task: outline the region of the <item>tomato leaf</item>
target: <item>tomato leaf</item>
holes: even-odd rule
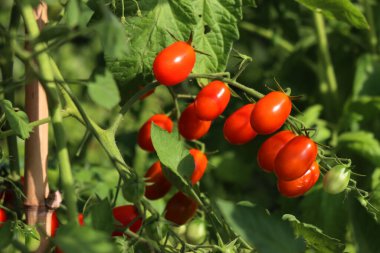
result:
[[[344,150],[345,152],[354,153],[367,160],[371,162],[375,166],[380,166],[380,143],[371,132],[361,131],[356,132],[346,132],[340,135],[338,139],[337,151],[341,151]]]
[[[8,221],[4,223],[0,226],[0,236],[1,240],[0,241],[0,250],[5,248],[11,243],[12,239],[12,234],[11,230],[12,226],[12,222],[10,221]]]
[[[111,72],[107,70],[103,73],[96,73],[93,81],[88,84],[88,93],[90,97],[93,101],[99,105],[104,107],[107,109],[111,109],[115,106],[120,102],[120,96],[119,91]]]
[[[374,220],[372,215],[367,211],[365,206],[357,200],[353,198],[350,198],[350,202],[351,206],[350,207],[352,219],[351,219],[353,231],[353,236],[356,243],[357,252],[377,252],[380,247],[380,241],[378,238],[380,231],[380,225]]]
[[[353,97],[355,100],[358,96],[369,95],[373,96],[374,94],[380,95],[380,85],[378,85],[380,82],[380,59],[378,59],[369,54],[364,54],[357,60],[355,76],[353,88]]]
[[[308,8],[313,10],[320,9],[324,15],[330,18],[334,18],[341,21],[345,22],[357,28],[362,29],[369,29],[368,23],[365,17],[356,6],[352,4],[350,0],[338,0],[340,1],[332,0],[295,0],[298,2]]]
[[[305,223],[300,222],[295,216],[289,214],[285,214],[282,218],[284,220],[290,222],[294,230],[297,237],[303,237],[306,242],[307,246],[312,248],[321,253],[331,253],[342,252],[345,246],[340,241],[325,234],[318,228],[313,225]]]
[[[104,198],[106,199],[96,201],[96,203],[95,203],[90,206],[88,211],[89,215],[87,216],[86,217],[85,224],[91,224],[94,229],[106,232],[107,234],[111,234],[114,228],[113,223],[109,221],[113,221],[112,209],[111,205],[107,198]]]
[[[11,102],[7,100],[0,100],[0,106],[3,111],[8,122],[12,130],[14,130],[18,136],[24,140],[28,138],[29,134],[32,130],[32,129],[28,124],[28,118],[26,114],[24,112],[20,111],[16,112],[13,107]]]
[[[206,1],[202,0],[184,0],[180,1],[172,0],[141,0],[139,4],[142,15],[127,17],[125,27],[127,34],[126,47],[129,53],[127,57],[116,59],[109,58],[109,64],[118,66],[118,68],[112,68],[120,73],[124,72],[123,78],[127,81],[132,79],[139,75],[150,78],[152,73],[151,69],[155,57],[161,50],[176,41],[172,36],[179,40],[187,41],[193,32],[193,40],[192,45],[198,50],[210,54],[211,56],[201,54],[197,54],[197,59],[193,72],[203,73],[208,72],[220,72],[225,70],[229,54],[232,48],[232,44],[239,36],[237,24],[242,16],[242,3],[238,0],[227,1],[215,0],[210,0]],[[115,61],[120,61],[120,63],[111,63]],[[133,72],[128,68],[132,66]]]
[[[222,200],[218,200],[218,206],[226,220],[234,229],[238,233],[246,240],[254,245],[258,252],[267,253],[281,252],[285,253],[304,252],[305,246],[302,240],[294,238],[291,226],[276,216],[269,215],[267,211],[254,204],[247,202],[235,205],[234,203]]]
[[[85,226],[78,226],[71,224],[59,226],[55,236],[54,241],[59,248],[64,252],[68,252],[85,253],[89,252],[98,253],[103,253],[114,252],[114,247],[110,239],[109,235],[103,232],[95,230],[89,227]]]
[[[178,132],[175,128],[171,134],[156,125],[152,122],[151,132],[151,136],[153,145],[161,162],[164,166],[162,167],[164,175],[168,178],[167,179],[179,189],[184,191],[187,193],[192,194],[192,190],[189,184],[189,180],[193,172],[195,166],[194,164],[194,160],[187,149],[185,147],[179,136]]]

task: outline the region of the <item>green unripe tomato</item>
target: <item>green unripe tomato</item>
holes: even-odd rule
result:
[[[202,243],[205,241],[207,234],[207,229],[205,221],[201,219],[194,219],[194,220],[190,222],[187,226],[185,236],[186,240],[188,243],[197,245]]]
[[[333,194],[337,194],[343,192],[347,187],[349,183],[351,171],[345,166],[343,165],[339,165],[335,166],[324,175],[323,182],[323,189],[328,193]]]
[[[132,177],[126,180],[122,187],[122,191],[124,198],[128,201],[133,203],[137,202],[144,196],[145,190],[145,183],[143,179],[137,176],[132,176]]]
[[[33,227],[26,228],[31,230],[27,232],[29,233],[25,235],[25,244],[29,252],[33,252],[37,250],[39,248],[40,244],[40,235],[37,230]]]

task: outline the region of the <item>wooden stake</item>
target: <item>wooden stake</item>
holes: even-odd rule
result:
[[[48,238],[44,235],[50,235],[50,224],[52,211],[47,208],[45,201],[49,193],[49,188],[47,178],[48,137],[48,123],[34,128],[33,132],[26,141],[25,148],[25,194],[27,198],[24,203],[27,221],[28,225],[36,225],[39,230],[41,237],[41,243],[39,249],[35,252],[46,252],[49,243]],[[49,116],[47,100],[46,94],[41,84],[35,78],[30,76],[30,70],[27,70],[28,80],[25,90],[25,102],[26,112],[30,121],[40,120]],[[47,7],[46,3],[42,2],[35,8],[35,17],[41,30],[47,21]]]

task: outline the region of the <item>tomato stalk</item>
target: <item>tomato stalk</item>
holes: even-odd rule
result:
[[[337,109],[339,109],[339,105],[338,86],[329,50],[328,40],[326,34],[325,24],[322,12],[318,10],[314,12],[314,20],[318,41],[320,61],[319,63],[321,68],[320,77],[321,82],[319,87],[320,91],[324,98],[327,106],[326,111],[327,113],[331,112],[329,117],[333,117],[338,114]]]
[[[378,39],[376,31],[376,27],[374,17],[372,8],[370,0],[361,0],[362,4],[364,7],[367,18],[369,25],[369,40],[371,48],[373,55],[378,55]]]
[[[18,152],[17,145],[17,136],[13,135],[7,137],[8,152],[10,157],[13,158],[9,160],[9,164],[12,176],[20,175],[20,169]],[[3,80],[10,80],[13,84],[13,56],[11,51],[3,50],[10,53],[5,57],[10,60],[5,63],[1,65],[1,71]],[[18,26],[19,26],[20,14],[17,6],[13,6],[10,19],[9,30],[12,35],[16,34]],[[5,99],[11,101],[14,105],[15,95],[15,89],[10,89],[6,91],[5,90],[4,95]],[[11,129],[8,122],[7,124],[6,129]],[[7,46],[11,47],[10,42]]]

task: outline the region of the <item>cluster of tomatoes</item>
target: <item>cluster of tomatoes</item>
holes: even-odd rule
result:
[[[318,147],[310,138],[303,136],[297,136],[290,131],[280,131],[272,136],[263,143],[258,153],[257,159],[260,167],[267,172],[274,172],[278,179],[278,188],[281,194],[288,197],[296,197],[302,195],[314,185],[320,176],[319,166],[316,162]],[[292,103],[288,95],[283,92],[273,91],[266,95],[257,102],[244,105],[229,116],[225,121],[223,131],[225,139],[232,144],[239,145],[244,144],[255,138],[258,134],[263,135],[272,134],[281,128],[289,116],[292,108]],[[231,96],[229,88],[226,84],[220,81],[212,81],[201,90],[196,97],[194,102],[187,106],[179,118],[178,125],[179,132],[185,139],[194,140],[201,138],[209,131],[212,121],[221,115],[228,105]],[[153,67],[154,74],[159,83],[168,86],[175,85],[185,80],[191,72],[195,62],[195,52],[189,43],[179,41],[174,43],[160,52],[156,58]],[[153,147],[149,134],[150,126],[149,120],[140,130],[138,144],[144,149],[152,151]],[[155,115],[150,120],[171,133],[173,126],[172,121],[166,115]],[[160,192],[167,192],[170,185],[162,174],[155,182],[161,181]],[[146,176],[151,176],[151,170],[160,171],[159,168],[153,169],[154,165],[148,172]],[[148,192],[152,196],[156,193]],[[152,191],[156,188],[151,187]]]

